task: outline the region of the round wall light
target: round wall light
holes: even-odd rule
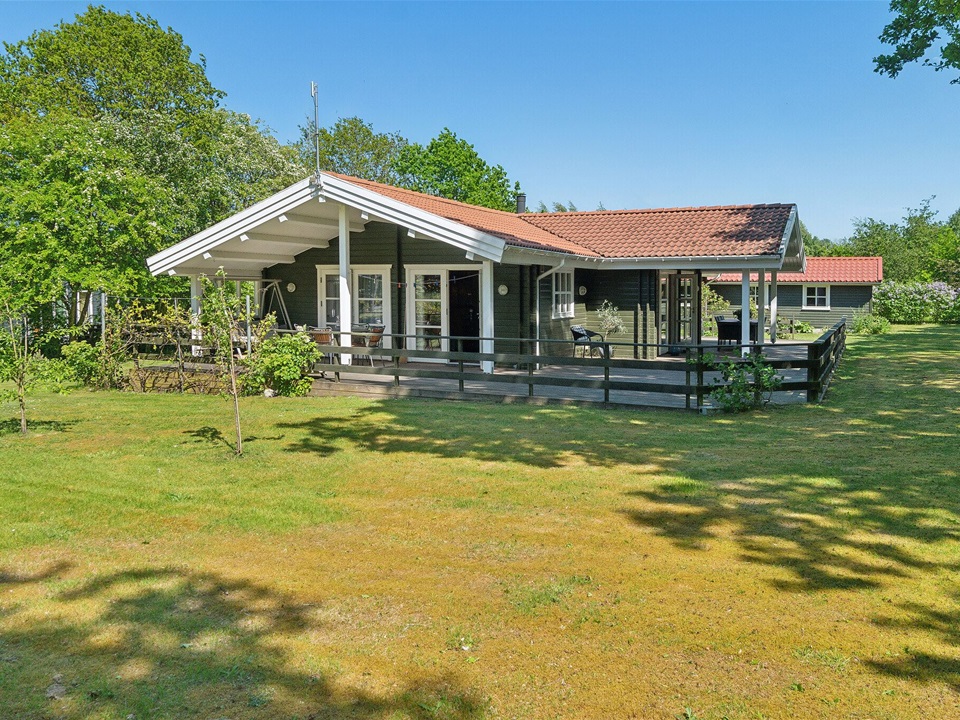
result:
[[[587,294],[587,290],[586,286],[581,285],[580,287],[579,285],[578,292],[579,296],[584,296]]]
[[[500,286],[499,284],[497,291],[499,295],[504,296],[508,294],[509,290],[508,286],[505,284],[501,284]]]
[[[295,283],[291,282],[287,283],[286,288],[289,293],[292,293],[296,291],[296,287]]]

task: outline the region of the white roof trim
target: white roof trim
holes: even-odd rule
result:
[[[322,196],[350,206],[406,228],[452,245],[465,251],[495,262],[501,262],[506,245],[504,240],[462,224],[420,209],[337,177],[321,172],[320,176]]]
[[[316,192],[309,177],[232,216],[148,258],[147,265],[152,274],[158,275],[183,264],[201,254],[242,234],[300,205],[315,196]]]

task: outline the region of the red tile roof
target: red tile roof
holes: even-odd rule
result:
[[[795,206],[787,204],[556,213],[514,213],[484,208],[357,178],[337,174],[342,179],[395,200],[501,238],[511,245],[602,258],[717,257],[777,255],[789,217]]]
[[[806,257],[806,271],[802,273],[794,272],[778,273],[778,283],[838,283],[879,284],[883,278],[882,257]],[[714,282],[726,283],[741,282],[741,273],[722,273]],[[751,274],[751,282],[757,281],[758,275]]]
[[[531,224],[588,247],[604,257],[618,258],[633,257],[727,257],[777,255],[793,206],[785,204],[762,205],[537,214],[526,214],[522,217]]]

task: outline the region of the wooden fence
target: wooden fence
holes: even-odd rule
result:
[[[682,407],[698,410],[710,407],[708,396],[721,382],[711,356],[716,357],[717,345],[684,346],[681,351],[683,359],[647,360],[611,357],[577,357],[555,352],[559,346],[569,350],[571,341],[540,341],[548,354],[446,351],[406,348],[407,341],[418,336],[392,335],[394,348],[369,348],[355,346],[321,345],[326,362],[315,366],[313,377],[367,376],[370,381],[378,381],[381,389],[393,387],[392,394],[403,394],[401,387],[424,387],[424,381],[453,381],[446,390],[437,382],[433,390],[417,392],[435,397],[465,398],[469,396],[467,385],[481,383],[515,399],[553,398],[585,403],[620,404],[663,406],[667,397],[682,398]],[[765,360],[783,379],[776,392],[804,393],[807,402],[820,402],[845,348],[845,321],[841,321],[812,343],[789,345],[797,350],[797,358],[769,358]],[[475,366],[483,362],[494,363],[498,368],[496,373],[480,373]],[[726,345],[721,350],[733,352],[732,362],[741,362],[739,345]],[[646,346],[626,343],[609,343],[613,347],[629,346],[629,352],[620,353],[634,356],[634,349]],[[784,377],[782,372],[806,370],[803,377]],[[344,353],[353,356],[352,365],[342,364],[338,361]],[[530,339],[495,338],[494,342],[501,340],[532,344]],[[626,402],[614,398],[611,393],[635,395]],[[448,343],[461,346],[466,339],[450,337]],[[383,365],[367,364],[371,355]],[[750,352],[762,352],[759,347],[753,346]]]

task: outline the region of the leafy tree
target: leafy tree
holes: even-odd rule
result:
[[[223,94],[206,79],[203,58],[194,63],[179,34],[142,15],[118,14],[100,7],[91,7],[72,22],[36,32],[23,42],[5,45],[0,64],[0,275],[30,277],[29,298],[61,303],[60,316],[72,323],[83,319],[71,310],[83,306],[83,293],[102,288],[113,294],[155,294],[175,283],[150,278],[144,263],[149,255],[265,197],[301,176],[293,155],[247,116],[217,107]]]
[[[812,234],[801,220],[800,223],[800,231],[804,246],[804,251],[807,256],[818,257],[830,257],[850,255],[851,251],[848,243],[836,243],[828,239],[819,237]]]
[[[923,65],[933,67],[935,71],[951,69],[960,70],[960,3],[955,0],[891,0],[890,10],[898,15],[881,31],[880,40],[895,47],[891,54],[882,54],[874,58],[876,72],[895,78],[907,63],[921,60]],[[927,57],[928,51],[936,45],[939,57]],[[960,76],[951,80],[951,84],[960,84]]]
[[[211,85],[205,75],[205,59],[193,63],[190,49],[173,29],[164,30],[149,16],[114,13],[101,6],[91,6],[72,23],[61,23],[52,30],[38,30],[26,40],[14,44],[4,43],[6,52],[0,59],[0,106],[12,114],[40,117],[60,111],[91,119],[105,113],[123,118],[136,110],[153,110],[172,115],[181,123],[188,124],[191,117],[213,109],[224,94]]]
[[[0,128],[0,284],[17,283],[23,300],[34,305],[58,301],[69,325],[83,320],[83,290],[100,287],[115,295],[142,291],[149,282],[142,260],[169,242],[177,213],[169,188],[137,167],[135,159],[117,144],[108,127],[86,119],[51,115],[35,120],[14,119]]]
[[[897,282],[926,282],[940,280],[951,282],[955,280],[957,269],[960,265],[960,237],[950,224],[936,221],[936,212],[930,208],[930,200],[925,200],[919,208],[909,209],[901,223],[887,223],[869,218],[856,220],[854,235],[848,240],[853,255],[881,255],[884,260],[884,275],[886,280]]]
[[[401,149],[395,165],[400,177],[399,185],[416,191],[476,205],[513,212],[516,207],[516,194],[521,191],[519,183],[511,184],[506,172],[501,165],[490,166],[479,156],[474,147],[446,127],[440,134],[424,147],[416,143],[408,144]]]
[[[320,169],[392,185],[396,185],[400,178],[395,165],[400,152],[409,142],[398,133],[375,133],[372,125],[357,117],[341,118],[330,128],[321,128],[319,132]],[[300,164],[306,171],[311,172],[315,169],[316,148],[315,143],[315,125],[311,120],[307,125],[300,127],[301,137],[295,147]]]

